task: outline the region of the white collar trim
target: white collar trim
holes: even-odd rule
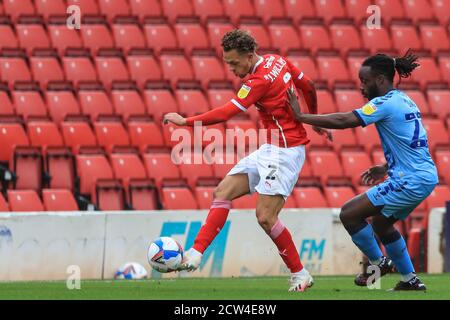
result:
[[[258,66],[265,60],[263,59],[265,58],[261,57],[260,58],[254,66],[251,73],[253,74]]]

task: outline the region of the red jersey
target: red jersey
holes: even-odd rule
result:
[[[309,141],[305,130],[301,123],[296,121],[287,96],[287,90],[295,85],[294,81],[303,77],[303,73],[296,67],[286,59],[278,55],[272,54],[268,54],[263,56],[256,64],[235,97],[231,102],[241,110],[245,111],[254,104],[259,112],[264,128],[268,130],[267,142],[277,144],[281,147],[293,147],[298,145],[307,144]],[[271,129],[278,131],[276,135],[280,141],[271,141]]]

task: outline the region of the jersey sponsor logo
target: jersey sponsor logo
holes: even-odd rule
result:
[[[242,85],[242,86],[238,92],[237,96],[241,99],[245,99],[248,95],[251,90],[251,87],[250,87],[246,85]]]
[[[284,83],[288,83],[291,78],[291,75],[288,71],[283,77],[283,79]]]
[[[377,109],[377,107],[371,103],[369,103],[365,105],[361,108],[363,114],[368,115],[370,115],[374,113]]]

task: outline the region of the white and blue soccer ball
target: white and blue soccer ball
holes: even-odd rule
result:
[[[128,262],[119,268],[115,274],[115,279],[121,279],[132,280],[143,279],[147,277],[147,272],[145,268],[140,264],[135,262]]]
[[[181,263],[183,258],[183,249],[177,241],[170,237],[160,237],[152,242],[149,247],[147,257],[148,255],[148,261],[152,268],[159,272],[164,273],[175,271]]]

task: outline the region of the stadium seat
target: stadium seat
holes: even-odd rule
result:
[[[208,22],[206,26],[208,37],[210,41],[211,47],[215,49],[217,54],[220,56],[222,53],[221,41],[224,35],[235,28],[233,26],[227,18],[218,18],[214,19],[210,18],[212,19],[208,19]]]
[[[249,32],[257,40],[258,46],[260,49],[267,49],[272,47],[270,39],[269,33],[266,28],[263,24],[261,20],[256,18],[246,18],[240,20],[239,29],[245,30]]]
[[[324,19],[326,23],[328,23],[334,18],[341,18],[346,16],[344,6],[343,6],[341,1],[325,0],[314,0],[317,16],[322,18]]]
[[[161,0],[161,5],[163,12],[164,16],[168,18],[171,23],[174,23],[177,18],[181,16],[193,16],[194,14],[194,10],[192,4],[190,0],[179,0],[175,1],[171,0]]]
[[[379,7],[382,14],[382,18],[386,23],[390,23],[392,19],[400,19],[405,17],[405,13],[404,8],[402,2],[402,0],[375,0],[375,4]]]
[[[333,84],[337,81],[347,81],[350,79],[349,74],[344,61],[338,56],[333,54],[332,52],[324,52],[318,54],[317,60],[318,68],[320,76],[322,80],[327,80],[329,85]]]
[[[112,26],[112,31],[114,40],[116,47],[120,48],[126,53],[132,48],[142,48],[146,47],[145,38],[140,26],[136,17],[116,17]]]
[[[162,129],[163,136],[165,143],[165,145],[171,148],[178,146],[178,148],[191,146],[193,148],[194,140],[194,132],[193,127],[185,127],[180,129],[179,127],[171,123],[170,123],[163,126]]]
[[[193,80],[194,76],[192,68],[189,62],[181,51],[172,51],[165,53],[161,53],[160,58],[160,63],[162,70],[164,79],[170,81],[174,88],[179,80]]]
[[[416,31],[415,26],[407,22],[399,21],[398,23],[396,22],[393,23],[390,28],[392,38],[393,46],[399,53],[403,55],[409,47],[414,50],[419,50],[423,47],[420,39]]]
[[[232,23],[236,25],[241,17],[255,17],[255,10],[253,6],[252,0],[223,0],[223,4],[225,12],[225,15],[231,18]]]
[[[203,23],[207,21],[207,18],[214,17],[220,17],[224,16],[224,9],[221,0],[211,0],[207,1],[201,0],[193,0],[192,2],[194,10],[195,15],[200,17]]]
[[[99,179],[113,179],[113,172],[111,167],[105,155],[99,153],[97,154],[79,154],[76,156],[77,164],[77,170],[80,180],[80,193],[86,195],[91,194],[91,191],[94,191],[96,182]]]
[[[433,191],[431,193],[426,199],[425,201],[429,210],[433,208],[441,208],[446,206],[446,202],[450,200],[450,189],[448,185],[437,185]]]
[[[100,80],[107,89],[111,88],[113,81],[129,81],[129,76],[128,71],[124,57],[120,50],[112,49],[101,49],[95,59],[96,68]]]
[[[293,19],[295,24],[296,24],[306,17],[315,17],[316,15],[315,8],[311,0],[283,0],[285,11],[287,16]]]
[[[358,49],[362,48],[362,42],[360,38],[358,30],[355,27],[352,20],[339,20],[333,21],[329,28],[333,48],[340,51],[342,56],[345,56],[349,50],[354,49]]]
[[[42,96],[41,92],[37,84],[33,83],[16,83],[13,90],[12,95],[13,100],[15,108],[17,114],[23,116],[25,120],[32,116],[47,116],[47,110],[44,102]]]
[[[99,10],[97,1],[87,0],[67,0],[67,6],[76,5],[80,7],[80,11],[85,15],[95,15],[99,14]]]
[[[195,189],[195,195],[197,203],[198,203],[199,209],[210,209],[214,196],[213,198],[213,193],[215,189],[215,187],[211,186],[197,186]],[[1,198],[0,201],[1,203]]]
[[[325,187],[324,190],[325,198],[326,198],[330,208],[341,208],[344,204],[345,202],[349,200],[355,196],[355,194],[352,188],[344,186],[341,186],[337,187]]]
[[[189,187],[194,190],[197,183],[199,179],[204,178],[213,178],[214,176],[213,170],[212,166],[206,163],[203,154],[193,154],[183,157],[177,157],[180,165],[178,165],[180,172],[182,178],[186,179]],[[195,159],[197,159],[202,163],[194,163]]]
[[[403,6],[405,10],[405,13],[406,17],[410,18],[416,23],[420,20],[432,19],[434,17],[434,13],[432,8],[428,0],[403,0]]]
[[[310,57],[307,51],[290,51],[288,55],[287,54],[287,59],[298,68],[306,75],[311,79],[314,81],[319,79],[319,74],[314,59]]]
[[[131,15],[138,16],[141,22],[143,22],[146,17],[159,17],[162,15],[162,11],[160,3],[160,1],[156,0],[130,0],[129,3],[131,11]]]
[[[439,55],[439,67],[444,80],[450,85],[450,54],[441,54],[443,55]]]
[[[232,208],[235,209],[255,209],[256,207],[258,195],[256,192],[251,195],[245,195],[232,201]]]
[[[70,190],[62,189],[43,189],[42,195],[44,207],[46,211],[79,211],[78,206],[75,200],[73,195]]]
[[[285,16],[284,8],[282,0],[253,0],[256,16],[261,17],[266,24],[272,19],[277,18],[284,18]]]
[[[364,147],[366,151],[366,152],[370,153],[375,147],[380,147],[380,140],[378,136],[378,133],[375,126],[369,125],[370,126],[362,127],[358,127],[354,129],[355,131],[357,141],[359,145]]]
[[[245,138],[245,145],[252,145],[257,148],[258,144],[257,138],[259,138],[256,123],[251,120],[234,118],[228,121],[225,124],[227,131],[231,130],[235,137],[234,141],[234,145],[238,147],[238,148],[242,146],[242,138],[246,137]]]
[[[430,50],[433,54],[437,54],[439,50],[448,50],[450,47],[450,42],[446,31],[444,27],[440,25],[430,25],[424,23],[419,26],[420,33],[421,39],[425,49]]]
[[[433,57],[421,57],[419,59],[421,67],[414,70],[411,79],[419,83],[422,89],[424,89],[428,83],[436,82],[440,82],[442,79],[439,69]]]
[[[318,112],[320,114],[324,114],[333,113],[337,112],[336,102],[335,102],[333,97],[329,90],[325,89],[317,89]]]
[[[130,181],[129,190],[129,195],[130,203],[131,207],[135,210],[154,210],[159,209],[159,199],[157,190],[152,181],[146,179],[144,180],[139,179],[139,180],[134,179]]]
[[[177,39],[174,32],[165,19],[161,18],[149,18],[145,20],[144,30],[147,44],[152,49],[153,49],[158,56],[162,49],[176,49],[178,46]]]
[[[0,33],[3,37],[0,37],[0,49],[5,48],[17,48],[18,46],[18,40],[16,36],[14,31],[12,22],[10,21],[9,17],[0,16]]]
[[[194,115],[198,113],[202,113],[210,110],[207,100],[202,90],[193,88],[187,88],[185,89],[180,89],[176,90],[175,95],[177,99],[180,113],[185,115],[190,116]],[[195,106],[195,108],[192,107]]]
[[[97,142],[96,137],[93,131],[88,122],[81,120],[77,120],[73,121],[69,120],[61,123],[61,129],[65,144],[67,146],[72,148],[73,153],[77,154],[80,147],[83,146],[96,146]]]
[[[377,148],[373,150],[372,149],[371,156],[372,160],[375,166],[376,165],[385,164],[386,162],[386,161],[383,150],[378,148]]]
[[[8,123],[0,122],[0,144],[3,148],[0,148],[0,161],[6,162],[10,161],[12,155],[14,150],[15,146],[28,146],[29,142],[28,137],[24,129],[21,124],[17,123]]]
[[[448,138],[448,134],[446,130],[445,126],[442,120],[438,119],[428,118],[423,118],[422,123],[427,133],[428,143],[430,150],[434,150],[436,146],[441,144],[444,145],[448,145],[449,141]]]
[[[444,119],[450,115],[450,94],[449,90],[441,89],[428,89],[427,92],[428,101],[433,114],[439,115],[439,118]]]
[[[432,5],[434,10],[434,15],[440,22],[443,26],[447,25],[450,21],[449,17],[448,12],[450,12],[450,2],[443,0],[431,0]]]
[[[91,57],[88,51],[83,49],[67,49],[65,55],[62,60],[63,64],[64,72],[68,81],[72,81],[75,85],[85,81],[97,81],[97,74]]]
[[[43,21],[40,17],[36,16],[32,16],[28,17],[20,17],[16,26],[16,32],[19,42],[20,47],[27,50],[28,55],[32,53],[33,49],[38,48],[46,48],[50,47],[50,41],[46,32]]]
[[[319,188],[315,187],[295,187],[293,190],[293,195],[299,208],[327,208],[328,205],[324,196]]]
[[[147,172],[148,177],[154,179],[158,187],[160,187],[163,179],[176,179],[180,178],[180,173],[178,168],[171,159],[170,153],[164,150],[156,149],[144,154],[143,156],[145,165]]]
[[[10,98],[10,92],[8,86],[4,83],[0,83],[0,115],[13,115],[14,113],[14,108],[12,102]]]
[[[94,122],[94,130],[96,134],[97,140],[99,145],[102,146],[109,152],[113,151],[114,146],[128,146],[130,143],[129,139],[128,134],[122,123],[118,121],[105,119],[107,120],[100,121]]]
[[[46,21],[48,21],[49,17],[52,15],[65,15],[66,13],[67,7],[64,0],[55,0],[51,1],[45,0],[35,0],[34,3],[36,9],[36,13],[43,16]]]
[[[9,50],[3,49],[0,53],[0,70],[1,80],[8,82],[11,89],[15,81],[31,81],[31,74],[28,68],[26,61],[26,57],[25,53],[19,50]]]
[[[214,176],[222,180],[237,162],[236,159],[236,154],[234,153],[229,153],[231,154],[224,153],[222,157],[223,158],[218,158],[216,162],[215,160],[212,165],[213,167]]]
[[[64,74],[61,66],[58,59],[59,59],[56,51],[50,50],[35,50],[33,54],[30,58],[30,62],[31,70],[33,75],[33,79],[38,82],[43,89],[46,88],[49,81],[64,81]]]
[[[13,187],[18,190],[32,190],[40,192],[43,184],[43,168],[44,170],[43,157],[40,148],[36,147],[16,146],[10,165],[11,172],[14,172],[15,176]]]
[[[389,50],[393,47],[391,38],[386,28],[374,29],[369,29],[364,23],[360,28],[360,33],[362,39],[363,47],[369,50],[373,54],[374,54],[380,51]],[[383,1],[389,2],[386,0],[380,0]]]
[[[182,186],[178,187],[162,187],[162,197],[164,205],[164,209],[167,210],[194,209],[197,209],[198,207],[194,196],[189,188]]]
[[[108,27],[107,21],[101,16],[84,16],[82,20],[83,26],[80,30],[83,43],[83,47],[89,49],[92,55],[96,55],[100,48],[110,48],[114,47],[114,41],[111,33]]]
[[[194,51],[191,60],[195,79],[201,82],[204,89],[207,88],[210,81],[223,81],[225,78],[225,73],[223,69],[223,65],[218,59],[214,51],[209,50],[203,51]]]
[[[136,86],[131,82],[126,82],[122,83],[117,83],[113,85],[111,92],[111,97],[115,111],[115,114],[121,115],[126,122],[131,115],[142,115],[146,113],[146,109],[143,101]]]
[[[444,180],[448,185],[450,182],[450,170],[448,170],[448,169],[450,165],[450,151],[446,149],[441,149],[443,150],[436,150],[435,155],[435,159],[438,172],[444,179]]]
[[[139,148],[143,154],[146,151],[148,147],[164,147],[164,140],[162,135],[161,130],[157,124],[156,124],[150,117],[130,117],[128,124],[128,131],[132,145]]]
[[[298,207],[297,203],[292,195],[290,195],[286,200],[284,204],[283,208],[290,209],[297,209]]]
[[[357,142],[353,129],[339,130],[335,129],[337,130],[332,130],[333,137],[333,141],[331,142],[328,141],[328,144],[331,145],[334,150],[339,153],[341,152],[342,148],[347,147],[355,147],[357,146]]]
[[[428,103],[422,91],[417,89],[408,90],[404,89],[406,90],[403,90],[414,102],[419,109],[422,115],[430,115],[431,111]]]
[[[123,187],[119,181],[114,179],[98,179],[95,185],[95,189],[91,193],[91,198],[98,209],[105,211],[116,211],[125,209],[126,202],[125,195],[125,191]]]
[[[29,138],[31,145],[34,146],[40,147],[45,151],[48,146],[63,146],[63,139],[59,131],[56,123],[54,122],[42,120],[30,120],[27,125]]]
[[[53,121],[59,124],[68,115],[75,115],[80,114],[80,107],[77,99],[74,93],[72,86],[66,83],[62,83],[58,84],[50,84],[45,92],[46,101],[49,112]]]
[[[111,164],[114,174],[115,178],[122,180],[124,186],[127,191],[131,179],[143,179],[147,178],[145,168],[138,154],[133,152],[123,152],[119,150],[119,151],[111,153],[110,160]]]
[[[147,87],[144,93],[144,97],[148,113],[153,116],[156,123],[161,123],[163,114],[171,112],[178,112],[178,107],[177,102],[172,92],[169,87],[163,85],[159,87]]]
[[[210,88],[207,93],[208,93],[208,97],[209,105],[213,108],[215,108],[223,105],[233,99],[235,95],[235,91],[231,89],[225,89],[227,88],[222,89],[220,88],[214,89],[216,88]]]
[[[16,212],[40,212],[44,211],[44,207],[36,191],[32,190],[7,190],[8,197],[8,201],[11,211]]]
[[[340,161],[337,158],[335,153],[331,151],[327,150],[309,150],[309,163],[310,161],[312,171],[314,175],[321,178],[321,183],[325,184],[329,177],[342,177],[344,174]]]
[[[314,147],[323,147],[327,145],[327,142],[325,137],[320,135],[313,130],[311,125],[303,124],[304,129],[305,128],[307,135],[307,136],[310,141],[309,146]]]
[[[342,89],[338,88],[334,90],[337,107],[337,112],[348,112],[362,107],[367,103],[362,96],[360,91],[356,90],[348,89],[344,88]]]
[[[117,0],[113,1],[107,0],[97,0],[99,5],[100,13],[106,16],[110,22],[116,17],[116,16],[121,15],[125,16],[130,14],[130,8],[127,0]]]
[[[363,151],[351,150],[342,150],[340,154],[344,171],[345,176],[351,177],[354,186],[358,186],[361,181],[361,174],[366,170],[372,167],[372,162],[370,158],[367,153]]]
[[[156,59],[151,50],[147,49],[140,49],[136,50],[130,50],[126,58],[127,62],[127,66],[132,80],[135,81],[141,90],[145,87],[145,83],[148,81],[157,81],[162,79],[162,73],[159,65]]]
[[[77,177],[76,167],[75,162],[75,158],[69,148],[65,147],[51,147],[47,149],[46,160],[46,168],[49,178],[49,187],[53,189],[66,189],[72,192],[75,190],[78,178]]]
[[[268,27],[269,32],[271,40],[272,46],[278,48],[283,55],[287,54],[288,50],[292,49],[296,49],[300,48],[300,39],[296,30],[293,26],[291,21],[284,19],[279,20],[272,20]]]
[[[321,20],[313,19],[309,19],[301,22],[299,28],[300,36],[302,45],[304,49],[309,49],[313,55],[320,49],[331,49],[332,45],[327,29],[323,24]]]
[[[9,205],[4,198],[3,195],[0,194],[0,212],[8,212],[9,210]]]
[[[6,0],[8,1],[3,1],[4,10],[7,15],[11,16],[14,22],[15,21],[16,21],[19,16],[22,15],[34,15],[35,13],[35,9],[32,0]]]
[[[369,0],[345,0],[345,5],[347,16],[353,18],[358,25],[360,22],[364,22],[367,18],[367,11],[368,7],[372,4],[373,1]]]
[[[86,115],[90,116],[91,120],[95,121],[99,115],[104,114],[113,114],[113,108],[112,103],[109,98],[104,88],[99,84],[94,83],[92,84],[87,84],[79,86],[78,96],[82,113]]]
[[[346,60],[351,79],[354,83],[359,84],[360,82],[359,75],[359,71],[362,64],[366,57],[370,56],[370,51],[362,50],[358,51],[350,51],[348,55]]]

